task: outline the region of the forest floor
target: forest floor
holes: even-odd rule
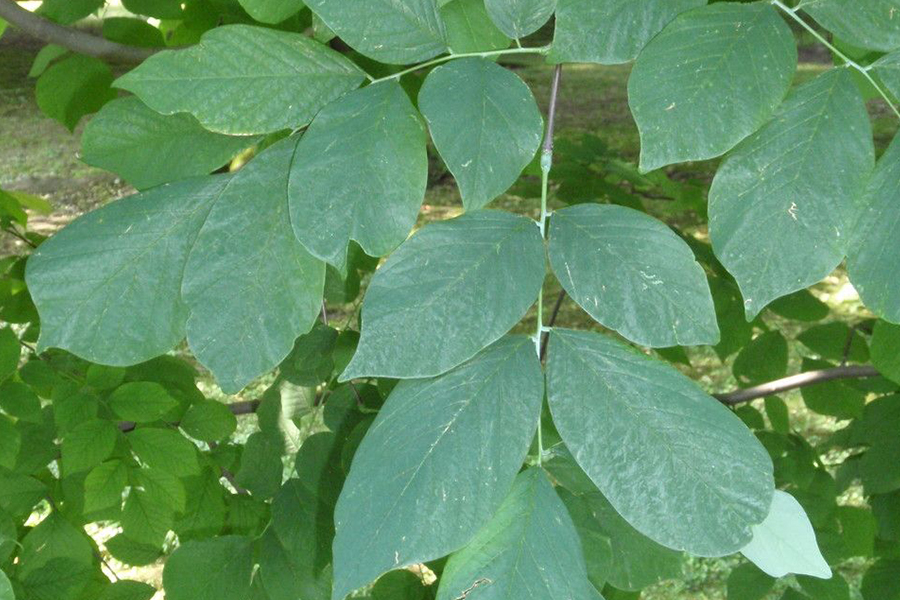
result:
[[[82,164],[78,158],[81,126],[72,133],[40,113],[34,97],[35,80],[27,76],[32,60],[42,45],[9,30],[0,42],[0,187],[40,195],[55,207],[52,215],[34,217],[30,229],[46,235],[52,233],[82,213],[133,192],[129,185],[114,175]],[[627,105],[626,83],[630,67],[575,65],[565,67],[558,111],[558,140],[576,140],[586,134],[600,139],[610,155],[635,163],[639,153],[639,138]],[[661,583],[644,592],[643,600],[724,600],[726,576],[739,561],[734,557],[719,560],[693,559],[687,562],[683,580]],[[683,370],[712,393],[736,388],[729,361],[722,363],[708,347],[690,351],[691,365]],[[858,321],[863,310],[853,289],[840,269],[812,291],[832,307],[833,320]],[[447,174],[439,172],[433,174],[419,224],[459,214],[461,207],[455,185]],[[784,395],[791,409],[792,427],[813,440],[841,426],[832,419],[809,413],[796,393]],[[546,106],[552,69],[530,59],[511,66],[532,88],[541,106]],[[884,150],[897,128],[885,106],[874,100],[870,105],[878,150]],[[716,170],[717,160],[678,166],[669,170],[670,179],[695,181],[707,186]],[[802,49],[797,81],[805,81],[828,67],[827,56],[813,49]],[[509,194],[496,201],[493,206],[536,216],[539,210],[539,199]],[[589,328],[595,325],[572,301],[564,301],[559,312],[556,325]],[[706,234],[701,218],[681,215],[678,224],[703,240]],[[796,372],[805,350],[797,341],[790,342],[791,372]],[[20,242],[8,237],[0,239],[0,255],[21,251]],[[159,568],[121,574],[158,583]],[[559,288],[547,283],[545,315],[551,310]],[[209,395],[228,401],[208,376],[202,386]],[[796,333],[788,322],[773,322],[792,341]],[[248,399],[258,394],[264,382],[246,389],[241,398]],[[351,316],[350,307],[334,307],[335,312]],[[533,329],[534,315],[527,318],[522,328]],[[254,426],[251,418],[241,424],[245,433]],[[857,579],[852,566],[844,573],[850,580]]]

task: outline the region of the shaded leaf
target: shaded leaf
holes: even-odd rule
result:
[[[249,595],[253,565],[251,540],[240,536],[224,536],[200,541],[190,541],[179,547],[167,560],[163,574],[163,582],[167,600],[245,600]]]

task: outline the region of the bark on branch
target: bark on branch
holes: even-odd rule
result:
[[[866,378],[880,376],[879,372],[872,366],[857,366],[841,366],[827,369],[815,370],[797,374],[748,388],[726,393],[713,395],[722,403],[728,405],[735,405],[795,389],[833,380]]]
[[[140,62],[156,52],[156,48],[143,48],[116,43],[90,34],[71,27],[63,26],[48,20],[23,8],[14,0],[0,0],[0,17],[27,34],[48,43],[56,44],[77,53],[104,59],[110,59],[131,62]]]

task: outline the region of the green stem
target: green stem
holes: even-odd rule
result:
[[[460,58],[486,58],[506,55],[523,54],[546,54],[550,49],[550,45],[539,47],[521,47],[490,51],[452,54],[445,55],[413,66],[395,73],[381,78],[371,79],[372,84],[399,78],[407,74],[452,60]]]
[[[887,93],[874,79],[869,72],[868,68],[861,65],[848,57],[820,34],[804,20],[797,15],[797,10],[789,7],[779,0],[771,0],[771,4],[782,10],[792,19],[802,27],[846,64],[847,66],[856,70],[875,88],[899,120],[900,118],[900,111]]]

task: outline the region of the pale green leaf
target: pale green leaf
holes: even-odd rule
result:
[[[751,526],[762,521],[768,512],[774,485],[771,461],[766,451],[734,414],[673,368],[643,355],[607,337],[594,333],[554,329],[550,336],[548,356],[548,398],[556,427],[576,460],[618,512],[637,530],[663,545],[702,556],[721,556],[738,550],[751,539]]]
[[[516,74],[488,60],[480,58],[466,58],[435,68],[427,77],[419,93],[419,107],[427,122],[436,148],[458,183],[464,206],[469,210],[480,208],[507,190],[518,178],[525,166],[530,163],[541,143],[543,121],[530,89]]]
[[[62,441],[61,447],[62,469],[66,475],[92,469],[109,457],[113,450],[118,436],[118,430],[113,422],[105,420],[94,419],[81,424],[66,434]]]
[[[196,447],[176,430],[151,427],[142,427],[127,434],[127,439],[135,455],[145,464],[179,477],[199,474],[199,466]]]
[[[164,114],[187,112],[196,117],[205,128],[217,132],[241,135],[272,132],[307,125],[318,110],[334,99],[358,86],[365,76],[348,58],[301,34],[244,25],[230,25],[210,30],[197,45],[185,49],[163,51],[149,58],[138,67],[116,81],[114,85],[134,93],[150,108]]]
[[[874,155],[871,128],[864,104],[850,74],[844,69],[834,69],[795,90],[770,123],[738,147],[719,168],[709,194],[710,235],[716,255],[737,281],[742,291],[747,319],[753,318],[771,301],[820,281],[840,263],[846,251],[854,212],[854,202],[873,166]]]
[[[600,323],[638,344],[653,347],[712,345],[720,340],[712,298],[703,268],[697,262],[689,246],[663,223],[641,212],[620,206],[588,203],[565,208],[554,212],[551,220],[549,254],[551,266],[563,287],[574,300]]]
[[[895,98],[900,96],[900,51],[895,51],[882,57],[871,65],[872,72],[877,75],[885,86]]]
[[[882,51],[889,51],[900,47],[900,26],[897,21],[900,17],[900,0],[812,0],[803,3],[802,8],[824,27],[833,33],[843,41],[858,47]]]
[[[170,395],[162,385],[152,382],[131,382],[118,387],[110,396],[108,400],[112,411],[121,419],[141,423],[154,421],[159,419],[169,411],[178,406],[178,401]]]
[[[650,40],[680,13],[706,4],[707,0],[558,0],[554,38],[549,58],[556,62],[586,62],[604,64],[618,64],[632,61]]]
[[[875,325],[871,341],[871,353],[872,363],[882,375],[895,382],[900,383],[900,325],[896,325],[883,321],[878,321]]]
[[[315,118],[298,143],[289,178],[288,189],[292,224],[297,238],[314,255],[341,269],[345,267],[349,240],[354,239],[369,256],[385,256],[405,240],[414,224],[425,193],[428,171],[425,129],[405,91],[396,82],[385,82],[351,92],[324,108]]]
[[[815,534],[803,507],[789,494],[776,489],[769,514],[763,522],[753,527],[753,540],[740,550],[743,555],[772,577],[782,577],[790,573],[806,575],[827,579],[832,576],[832,571],[822,556],[817,544]]]
[[[84,512],[98,511],[121,506],[123,492],[128,480],[127,466],[120,460],[116,459],[100,464],[88,473],[84,483]]]
[[[729,150],[768,120],[789,89],[797,65],[797,50],[792,32],[773,7],[763,4],[718,3],[679,14],[638,56],[628,83],[629,104],[641,134],[641,170],[648,171],[673,163],[714,158]]]
[[[208,442],[218,442],[227,438],[235,431],[237,424],[236,417],[225,404],[212,400],[205,400],[192,405],[185,414],[179,425],[187,434],[196,439]]]
[[[491,20],[485,8],[484,0],[452,0],[443,4],[440,9],[440,15],[446,26],[448,44],[453,53],[462,53],[497,50],[509,47],[511,40],[498,29]]]
[[[145,189],[159,184],[197,175],[207,174],[231,160],[237,153],[259,141],[254,137],[228,136],[207,131],[189,114],[162,115],[150,109],[134,96],[111,101],[88,123],[82,135],[82,159],[85,163],[111,171],[121,176],[138,189]]]
[[[566,509],[542,470],[533,467],[517,477],[508,495],[492,518],[465,547],[450,557],[441,577],[436,600],[453,600],[469,596],[483,600],[505,600],[511,598],[527,598],[531,600],[593,600],[597,597],[588,580],[578,534]]]
[[[367,0],[348,3],[344,0],[306,0],[307,4],[335,34],[359,52],[377,61],[392,64],[404,64],[424,61],[446,51],[447,47],[445,27],[440,17],[436,0]]]
[[[506,333],[519,321],[536,298],[544,277],[544,249],[538,229],[532,220],[505,212],[482,210],[468,213],[451,220],[429,224],[402,245],[373,276],[363,303],[361,340],[353,359],[341,376],[342,381],[365,376],[404,378],[435,376],[457,366]]]
[[[275,24],[280,23],[300,11],[304,6],[303,0],[239,0],[240,4],[253,19],[262,23]]]
[[[536,428],[544,388],[540,368],[531,339],[507,336],[464,365],[438,378],[400,382],[392,391],[358,449],[335,511],[336,537],[334,545],[335,575],[334,599],[340,599],[386,571],[438,558],[463,546],[486,523],[502,501],[522,463]]]
[[[250,592],[251,577],[253,570],[253,551],[252,540],[238,536],[224,536],[200,541],[190,541],[179,547],[167,560],[163,574],[163,583],[167,600],[247,600]]]
[[[557,0],[484,0],[488,14],[500,30],[510,38],[519,39],[537,31],[548,21],[556,8]]]
[[[294,139],[285,140],[273,145],[237,173],[179,182],[121,200],[84,216],[45,243],[29,260],[27,275],[30,290],[42,316],[40,347],[58,346],[95,362],[116,365],[136,364],[167,351],[186,335],[198,359],[212,370],[225,392],[237,392],[254,378],[278,365],[289,353],[296,337],[310,329],[320,309],[324,278],[324,264],[310,256],[297,241],[290,226],[286,193],[287,169],[293,158]],[[279,285],[261,285],[261,281],[277,281]]]
[[[872,312],[890,322],[900,323],[900,290],[896,284],[900,275],[900,250],[896,241],[900,235],[900,222],[897,204],[900,200],[900,136],[896,136],[888,149],[879,160],[860,200],[847,259],[847,266],[850,279],[865,305]],[[834,139],[832,143],[839,154],[834,157],[846,160],[847,139]]]

